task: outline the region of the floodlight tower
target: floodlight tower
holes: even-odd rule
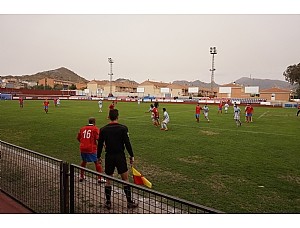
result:
[[[108,58],[108,62],[110,63],[110,74],[109,72],[110,78],[110,94],[109,94],[111,97],[112,93],[112,74],[113,76],[112,69],[112,64],[115,62],[111,59],[113,58]]]
[[[214,55],[218,53],[217,52],[216,47],[210,47],[210,54],[212,54],[212,68],[210,69],[211,73],[211,92],[213,96],[214,94],[213,88],[214,80],[214,72],[216,69],[214,67]]]

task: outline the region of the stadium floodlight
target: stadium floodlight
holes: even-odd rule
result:
[[[110,63],[114,63],[112,59],[113,58],[108,58],[108,62]]]
[[[115,62],[111,59],[113,58],[108,58],[108,62],[110,63],[110,74],[109,72],[110,78],[110,92],[109,96],[112,96],[112,74],[113,76],[112,69],[112,64]]]
[[[217,52],[216,47],[210,47],[210,54],[212,54],[212,68],[209,70],[212,72],[211,75],[211,94],[214,95],[213,87],[214,81],[214,72],[216,69],[214,67],[214,55],[218,53]]]

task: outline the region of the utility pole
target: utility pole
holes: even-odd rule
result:
[[[112,74],[113,76],[112,69],[112,64],[114,63],[112,59],[113,58],[108,58],[108,62],[110,63],[110,74],[109,72],[110,78],[110,92],[109,96],[112,96]]]
[[[216,47],[210,47],[210,54],[212,54],[212,68],[210,69],[211,73],[211,93],[213,97],[214,95],[214,90],[213,92],[214,86],[213,88],[214,80],[214,72],[216,69],[214,67],[214,55],[218,53],[217,52]]]

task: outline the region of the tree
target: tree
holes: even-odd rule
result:
[[[282,74],[285,76],[285,80],[289,82],[292,85],[296,84],[295,85],[297,86],[296,93],[299,98],[300,96],[300,63],[288,66],[284,73]]]
[[[75,84],[73,84],[68,88],[71,90],[76,90],[77,89]]]
[[[54,84],[54,88],[52,89],[57,90],[62,90],[63,89],[63,85],[59,84]]]
[[[32,87],[33,89],[44,90],[51,90],[52,88],[50,86],[46,85],[46,87],[42,84],[40,85],[36,85]]]

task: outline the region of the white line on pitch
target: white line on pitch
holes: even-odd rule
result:
[[[267,112],[265,112],[258,117],[258,119],[259,119],[269,112],[268,110]]]

